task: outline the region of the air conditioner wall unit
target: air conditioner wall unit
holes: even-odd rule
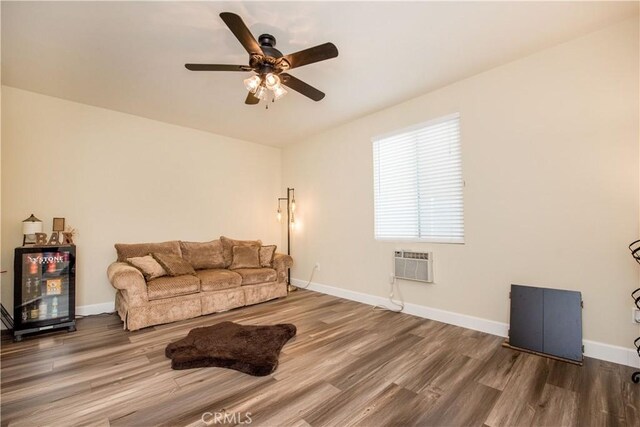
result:
[[[422,252],[403,250],[394,251],[394,278],[399,279],[417,281],[427,283],[433,283],[433,252]]]

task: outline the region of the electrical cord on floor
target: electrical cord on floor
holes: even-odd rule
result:
[[[400,290],[399,284],[397,284],[397,280],[394,278],[392,283],[390,284],[390,288],[389,301],[394,305],[398,307],[397,309],[390,308],[382,305],[377,305],[372,308],[372,310],[380,309],[398,313],[402,312],[404,309],[404,300],[402,294]],[[398,303],[394,301],[395,296],[394,293],[394,285],[396,286],[400,302]]]
[[[317,265],[314,265],[314,267],[313,267],[308,281],[305,286],[295,285],[294,286],[301,289],[307,289],[312,281],[314,274],[317,268]]]
[[[374,310],[379,309],[399,313],[404,310],[404,300],[398,283],[395,277],[393,281],[390,285],[390,290],[389,299],[390,303],[398,307],[397,309],[391,308],[381,305],[377,305],[371,308]],[[312,270],[309,279],[304,286],[300,285],[293,285],[297,287],[297,288],[306,289],[309,287],[313,279],[314,274],[317,268],[317,265],[312,268]],[[395,295],[394,288],[395,284],[400,301],[398,304],[395,300],[394,302]]]

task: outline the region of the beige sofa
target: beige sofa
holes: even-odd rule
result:
[[[115,307],[124,324],[124,329],[135,330],[150,326],[182,320],[254,304],[286,296],[287,292],[287,270],[293,263],[292,257],[276,252],[270,265],[257,268],[243,268],[231,270],[231,246],[241,245],[262,244],[260,241],[240,241],[221,237],[221,239],[202,243],[173,241],[160,243],[116,244],[118,259],[108,267],[107,275],[113,287],[117,289]],[[141,271],[125,262],[128,258],[145,256],[154,253],[160,253],[180,256],[192,264],[196,275],[166,276],[147,281]],[[213,266],[217,268],[201,268]]]

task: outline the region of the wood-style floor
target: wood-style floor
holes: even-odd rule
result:
[[[581,367],[503,348],[499,337],[402,314],[372,310],[369,306],[301,289],[285,299],[131,333],[123,331],[121,321],[114,315],[93,316],[79,320],[77,333],[58,332],[17,343],[4,339],[1,351],[1,425],[102,425],[107,426],[200,425],[215,425],[226,413],[228,423],[275,426],[387,426],[485,425],[490,426],[640,426],[640,386],[630,382],[631,368],[590,359]],[[299,334],[284,347],[277,371],[268,377],[253,377],[234,371],[217,368],[172,371],[163,351],[168,343],[183,337],[193,327],[209,325],[225,320],[251,324],[294,323]]]

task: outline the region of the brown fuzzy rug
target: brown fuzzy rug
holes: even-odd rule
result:
[[[175,370],[205,367],[219,367],[232,369],[256,376],[263,376],[271,374],[277,368],[279,353],[287,341],[296,335],[296,327],[292,324],[281,324],[269,326],[241,325],[227,321],[210,326],[192,329],[185,338],[168,345],[165,350],[165,355],[172,360],[171,367]]]

